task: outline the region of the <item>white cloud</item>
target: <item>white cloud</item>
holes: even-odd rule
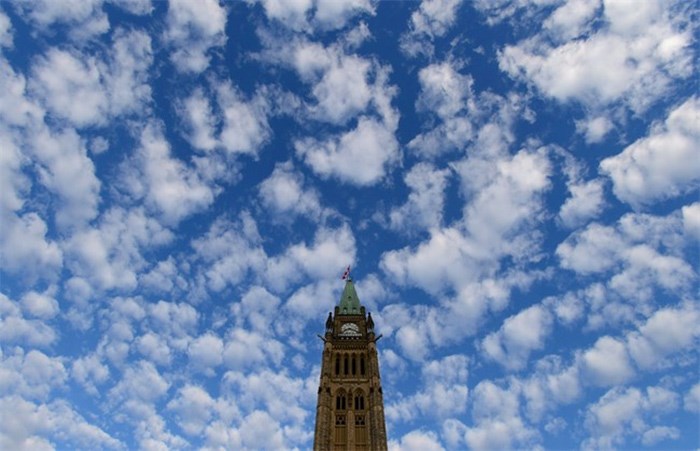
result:
[[[562,266],[583,274],[600,272],[610,269],[616,264],[618,255],[624,247],[619,236],[613,229],[596,224],[591,224],[582,231],[575,234],[575,240],[571,237],[559,245],[556,252],[561,260]]]
[[[141,113],[143,106],[150,98],[151,93],[148,70],[153,60],[150,37],[146,33],[139,31],[129,31],[119,28],[114,32],[112,45],[108,58],[101,59],[86,52],[71,51],[50,48],[44,57],[36,59],[32,67],[31,92],[41,100],[52,114],[58,118],[66,120],[76,127],[99,126],[105,125],[110,117],[131,113]],[[76,102],[75,98],[80,98],[81,102]]]
[[[592,11],[598,8],[593,4],[578,8],[578,17],[571,13],[575,8],[569,7],[567,13],[555,11],[547,23],[550,27],[547,31],[560,45],[551,45],[544,36],[538,35],[514,45],[506,46],[499,56],[499,67],[513,77],[528,80],[546,94],[560,101],[576,100],[594,108],[600,108],[621,101],[637,113],[647,109],[671,89],[675,80],[687,78],[692,72],[692,37],[683,25],[682,9],[675,12],[665,6],[665,2],[649,0],[639,7],[633,2],[605,2],[602,11],[603,27],[583,39],[570,35],[571,30],[582,30],[585,20],[593,20]],[[564,18],[578,22],[573,28],[561,26]],[[681,14],[674,17],[673,12]]]
[[[469,103],[474,101],[472,91],[473,79],[469,76],[458,73],[453,62],[449,61],[441,63],[432,64],[421,69],[417,75],[421,86],[421,91],[416,104],[419,111],[432,111],[444,120],[453,116],[474,106]]]
[[[240,328],[235,328],[228,333],[225,347],[223,350],[223,361],[226,366],[235,370],[243,370],[259,365],[271,363],[276,366],[280,364],[284,355],[284,346],[278,341],[264,336],[256,332],[247,330]]]
[[[700,161],[697,144],[700,140],[700,125],[697,120],[700,110],[700,99],[691,98],[670,112],[664,123],[653,126],[649,135],[628,146],[621,154],[603,160],[600,165],[601,170],[609,175],[613,182],[613,191],[618,198],[636,207],[648,205],[657,201],[680,195],[700,186]]]
[[[222,340],[215,334],[209,332],[196,338],[189,344],[188,351],[190,362],[195,369],[199,371],[206,372],[210,369],[216,367],[222,363],[222,354],[224,350],[224,345]]]
[[[256,272],[263,267],[267,256],[260,243],[261,239],[258,233],[256,224],[249,213],[245,212],[240,215],[240,220],[236,223],[220,218],[214,221],[206,234],[202,237],[192,241],[192,246],[205,265],[201,270],[207,281],[207,287],[216,292],[223,290],[229,284],[236,284],[245,278],[251,270]]]
[[[131,113],[141,114],[151,96],[150,79],[149,70],[153,62],[153,52],[151,46],[151,38],[145,33],[141,31],[129,31],[119,28],[114,32],[110,58],[104,63],[101,69],[105,93],[109,96],[109,111],[114,116]]]
[[[421,390],[407,397],[394,402],[387,403],[386,416],[391,421],[410,421],[421,417],[425,418],[430,417],[444,418],[460,414],[466,411],[469,390],[466,384],[468,373],[468,360],[464,355],[455,354],[436,360],[431,361],[425,364],[422,369],[422,375],[423,385]]]
[[[325,47],[321,44],[303,39],[295,39],[289,42],[265,35],[264,43],[266,50],[261,54],[265,60],[290,67],[296,71],[303,83],[310,85],[310,95],[315,102],[306,105],[306,113],[314,120],[343,126],[361,113],[366,113],[357,120],[375,120],[369,113],[376,113],[382,121],[386,129],[393,133],[398,125],[398,111],[391,106],[391,101],[397,93],[396,87],[389,84],[390,67],[380,65],[376,60],[357,56],[339,44],[335,44]]]
[[[126,210],[115,207],[102,214],[95,228],[82,230],[72,235],[64,244],[65,253],[70,257],[69,266],[74,276],[81,277],[96,288],[103,289],[118,288],[125,289],[134,288],[137,283],[137,272],[147,265],[142,254],[142,249],[160,246],[171,241],[173,236],[169,230],[164,228],[156,221],[146,215],[142,209]]]
[[[454,24],[457,17],[457,12],[463,0],[423,0],[418,8],[412,13],[410,23],[410,30],[402,36],[400,42],[402,50],[409,55],[414,56],[421,53],[431,56],[434,51],[431,41],[435,38],[443,36]]]
[[[558,297],[550,297],[544,300],[543,304],[549,308],[556,317],[559,322],[568,325],[578,320],[583,316],[584,310],[584,303],[585,293],[574,293],[570,292]]]
[[[591,27],[590,23],[601,6],[601,0],[569,0],[557,8],[544,22],[543,27],[551,32],[552,35],[562,40],[566,40],[579,37]]]
[[[266,92],[262,91],[258,92],[254,98],[247,102],[243,99],[242,94],[235,89],[230,83],[223,83],[217,90],[219,107],[223,113],[222,127],[220,135],[220,142],[224,149],[231,153],[240,153],[256,155],[260,147],[270,139],[271,132],[267,120],[268,105],[266,98]]]
[[[270,19],[280,22],[289,28],[298,31],[312,32],[313,28],[323,30],[343,29],[353,17],[362,14],[374,14],[374,8],[371,0],[261,0],[266,16]]]
[[[459,342],[466,337],[474,335],[482,324],[485,316],[489,312],[499,312],[507,306],[511,290],[515,287],[525,289],[537,276],[514,272],[503,274],[499,279],[485,278],[481,281],[465,284],[455,296],[444,298],[442,294],[436,293],[441,302],[441,306],[414,305],[409,307],[399,304],[389,305],[382,310],[378,323],[385,336],[395,331],[395,338],[403,354],[412,360],[421,361],[432,351],[431,347],[440,347]]]
[[[153,402],[163,397],[167,392],[171,385],[158,371],[152,363],[141,360],[132,364],[126,368],[120,381],[109,390],[108,394],[109,398],[112,402],[123,403],[132,400],[146,402]]]
[[[150,0],[118,0],[113,2],[119,7],[133,14],[138,15],[150,15],[153,11],[153,6]]]
[[[318,377],[303,379],[292,377],[283,372],[275,372],[268,369],[264,369],[259,372],[245,375],[243,373],[230,371],[224,374],[222,390],[226,393],[238,393],[237,402],[241,409],[248,412],[263,410],[273,419],[278,422],[292,422],[292,424],[299,424],[305,421],[313,408],[318,386]]]
[[[536,1],[528,0],[474,0],[474,7],[479,11],[486,16],[486,22],[490,25],[497,24],[505,20],[509,20],[513,22],[517,21],[521,22],[525,20],[530,19],[537,14],[543,9],[560,2],[556,0],[540,0]]]
[[[216,123],[216,119],[213,114],[211,105],[207,96],[201,88],[196,88],[191,95],[182,102],[182,114],[185,122],[189,130],[187,137],[193,147],[200,150],[212,150],[216,147],[218,143],[214,136]]]
[[[44,322],[36,319],[25,319],[22,313],[19,304],[10,299],[4,294],[0,292],[0,342],[5,343],[10,343],[25,344],[37,347],[44,347],[54,342],[57,338],[57,334],[55,330]]]
[[[168,410],[175,412],[176,417],[176,421],[186,434],[191,435],[200,435],[212,416],[215,409],[215,402],[207,392],[201,387],[194,385],[188,384],[179,389],[177,394],[167,405]]]
[[[31,291],[24,294],[21,300],[22,308],[33,317],[44,319],[50,319],[56,316],[59,311],[59,305],[55,297],[56,287],[51,287],[42,293]]]
[[[481,343],[481,348],[485,354],[505,367],[512,370],[522,369],[527,365],[530,353],[543,348],[545,340],[551,332],[552,316],[546,309],[536,304],[506,319],[499,330],[486,336]]]
[[[564,268],[571,269],[579,274],[609,277],[606,286],[609,306],[597,301],[595,309],[608,310],[594,322],[601,324],[616,317],[631,320],[635,311],[649,316],[651,302],[660,291],[677,296],[683,296],[689,290],[697,276],[684,257],[688,237],[683,232],[682,210],[678,210],[665,216],[655,216],[643,214],[626,214],[614,226],[604,226],[594,223],[584,229],[573,234],[557,247],[557,253]],[[609,303],[610,297],[621,302]],[[621,308],[628,309],[623,315]],[[619,309],[616,314],[612,309]]]
[[[646,446],[652,446],[663,440],[675,440],[680,437],[680,433],[679,429],[675,427],[663,426],[656,426],[644,432],[642,436],[642,444]]]
[[[200,316],[199,312],[191,305],[185,302],[167,302],[162,300],[155,303],[147,304],[147,308],[149,315],[149,320],[154,331],[159,332],[159,338],[167,340],[168,345],[174,347],[180,351],[184,351],[191,339],[191,335],[196,329],[199,322]]]
[[[316,0],[316,11],[314,17],[314,21],[318,23],[322,29],[335,29],[342,28],[352,17],[361,13],[374,14],[374,8],[371,0]]]
[[[610,386],[624,383],[629,380],[635,375],[635,371],[631,365],[625,343],[609,336],[605,336],[598,339],[593,347],[589,349],[582,354],[582,364],[584,369],[588,375],[588,380],[591,384],[601,386]]]
[[[44,129],[33,134],[30,141],[41,183],[58,196],[60,202],[56,209],[56,221],[59,227],[63,228],[80,227],[97,216],[100,197],[101,183],[95,174],[95,166],[87,154],[84,142],[73,128],[55,132]],[[71,103],[80,103],[74,102],[71,98]]]
[[[17,395],[31,399],[46,400],[53,391],[64,386],[67,378],[67,372],[60,358],[50,357],[40,351],[32,350],[25,353],[22,348],[17,347],[13,349],[13,354],[0,355],[0,395]]]
[[[336,275],[339,262],[353,263],[355,259],[355,238],[349,226],[345,224],[340,227],[333,229],[324,227],[320,227],[315,234],[313,243],[309,246],[303,243],[291,246],[286,252],[287,256],[292,259],[311,277],[315,279],[329,279]]]
[[[601,213],[605,204],[604,197],[603,182],[597,179],[582,183],[570,183],[568,188],[571,195],[562,206],[559,212],[558,216],[564,226],[568,228],[574,228],[580,226],[588,220],[597,216]]]
[[[643,401],[643,395],[637,388],[630,388],[626,390],[621,388],[615,388],[606,393],[597,403],[589,408],[586,417],[586,427],[594,433],[595,439],[591,439],[591,447],[609,447],[622,444],[622,435],[625,431],[625,426],[631,426],[640,413]]]
[[[596,116],[598,117],[589,118],[576,122],[576,128],[578,132],[583,134],[587,143],[590,144],[601,142],[605,137],[613,128],[613,124],[611,120],[604,116]]]
[[[0,47],[4,47],[11,48],[14,46],[13,39],[13,35],[12,24],[8,16],[3,12],[5,11],[0,10]]]
[[[449,289],[458,291],[476,281],[477,277],[490,274],[497,266],[498,259],[507,254],[516,259],[526,258],[537,238],[527,234],[528,226],[538,220],[538,212],[541,208],[540,193],[549,187],[550,164],[545,152],[522,150],[510,158],[489,162],[494,172],[483,187],[466,204],[462,220],[451,227],[431,231],[431,237],[413,249],[409,247],[383,253],[381,265],[383,270],[400,283],[411,283],[431,293],[437,293]]]
[[[168,7],[167,23],[168,27],[164,35],[165,40],[171,44],[174,49],[171,55],[171,60],[178,71],[188,73],[200,73],[208,67],[210,59],[207,53],[213,48],[224,44],[226,40],[225,32],[226,18],[226,9],[216,0],[204,0],[196,3],[186,0],[170,0]]]
[[[548,189],[551,165],[544,149],[536,151],[521,150],[510,159],[496,162],[496,175],[488,186],[481,190],[473,201],[465,207],[464,220],[470,235],[482,248],[478,251],[486,254],[494,252],[496,256],[507,252],[517,258],[520,252],[518,240],[512,240],[513,236],[528,224],[537,220],[538,213],[541,209],[541,193]]]
[[[313,6],[313,0],[261,0],[260,2],[264,8],[266,16],[271,20],[275,20],[281,22],[286,26],[294,30],[299,31],[304,29],[309,26],[308,20]]]
[[[401,231],[424,230],[440,227],[442,221],[442,214],[444,206],[444,193],[450,173],[448,169],[439,170],[429,163],[418,163],[407,172],[404,179],[406,184],[411,190],[406,203],[399,207],[393,208],[389,215],[391,228]]]
[[[83,386],[88,393],[94,396],[99,394],[97,386],[105,383],[110,375],[109,367],[102,362],[99,356],[95,354],[93,354],[73,360],[71,367],[71,377]]]
[[[315,102],[308,106],[308,114],[315,120],[342,126],[369,107],[371,103],[375,105],[380,115],[385,116],[385,121],[390,124],[382,110],[384,106],[380,104],[388,98],[387,107],[395,92],[395,88],[387,86],[388,68],[380,66],[376,61],[350,54],[337,44],[325,47],[321,44],[304,40],[296,40],[289,43],[270,42],[267,56],[275,61],[288,65],[295,69],[302,81],[311,87],[310,93]]]
[[[270,330],[270,326],[278,313],[281,300],[261,286],[252,286],[242,297],[240,302],[231,305],[231,315],[234,319],[236,326],[241,327],[247,322],[249,327],[258,332],[263,334]]]
[[[649,446],[668,438],[677,438],[679,434],[678,428],[663,426],[649,426],[646,420],[658,421],[660,416],[677,410],[678,406],[677,394],[664,388],[658,387],[648,387],[645,393],[636,388],[627,388],[617,387],[610,390],[594,404],[589,407],[586,413],[585,426],[592,435],[582,443],[585,449],[594,449],[607,448],[626,445],[629,437],[635,442],[641,438],[642,444]]]
[[[367,82],[367,78],[371,67],[371,62],[353,55],[334,55],[331,51],[330,56],[332,63],[329,67],[325,68],[323,75],[313,86],[312,93],[317,102],[311,109],[312,116],[318,120],[338,124],[343,124],[366,108],[371,98],[371,89]]]
[[[136,199],[144,199],[147,206],[161,217],[166,224],[176,224],[183,219],[209,206],[220,189],[206,183],[194,169],[172,155],[170,146],[163,135],[159,125],[150,123],[141,131],[140,145],[133,158],[123,165],[123,183],[128,192]]]
[[[260,184],[259,193],[264,205],[269,208],[276,218],[284,222],[288,215],[305,215],[312,219],[318,218],[323,210],[320,203],[320,196],[317,190],[305,186],[303,174],[295,170],[291,162],[277,164],[271,175]]]
[[[358,120],[357,127],[350,131],[340,136],[321,141],[311,138],[301,140],[294,143],[295,151],[316,173],[325,178],[333,177],[345,182],[361,186],[375,185],[380,182],[400,157],[398,143],[392,131],[376,120],[363,117]]]
[[[19,137],[3,127],[0,127],[2,133],[0,136],[0,144],[3,149],[0,159],[0,208],[4,211],[18,211],[24,204],[25,200],[24,198],[30,185],[30,180],[22,171],[22,167],[28,164],[27,156],[20,152]],[[0,108],[5,109],[3,104],[8,100],[12,101],[17,99],[0,99]]]
[[[452,149],[460,149],[473,139],[474,131],[473,121],[478,113],[472,89],[473,79],[469,76],[460,74],[454,62],[449,61],[429,65],[420,70],[418,76],[421,87],[421,91],[416,104],[416,110],[436,114],[441,122],[433,129],[418,135],[409,142],[408,147],[422,155],[429,156],[436,156]]]
[[[423,33],[432,36],[442,36],[453,25],[457,15],[457,11],[461,3],[461,0],[423,0],[420,5],[418,10],[414,11],[411,16],[411,24],[415,33]]]
[[[152,362],[162,366],[169,366],[172,359],[172,353],[167,343],[159,335],[149,332],[135,339],[134,345],[143,356]]]
[[[297,289],[289,296],[287,301],[284,306],[285,310],[295,314],[284,322],[284,328],[289,334],[296,327],[301,327],[302,321],[323,312],[332,310],[333,306],[337,304],[338,294],[338,284],[334,283],[329,280],[319,280],[319,281],[305,285]]]
[[[92,449],[121,449],[123,444],[98,427],[89,423],[64,400],[56,400],[46,404],[36,404],[14,395],[0,398],[0,411],[14,413],[6,416],[0,426],[0,448],[6,449],[34,451],[41,450],[52,450],[56,448],[65,446],[73,448]]]
[[[89,0],[71,3],[64,5],[51,0],[39,0],[41,1],[23,2],[19,3],[19,11],[28,18],[37,29],[45,33],[50,34],[52,26],[56,24],[66,25],[68,27],[69,35],[74,41],[79,42],[90,39],[109,30],[110,26],[107,15],[102,9],[103,0]]]
[[[150,271],[139,276],[139,283],[143,286],[151,290],[163,293],[171,293],[176,290],[185,290],[189,286],[183,270],[179,267],[172,255],[165,260],[158,262]]]
[[[214,162],[213,150],[223,150],[227,155],[244,154],[257,156],[260,149],[271,139],[271,131],[268,121],[272,101],[277,95],[264,86],[247,99],[229,80],[214,80],[216,105],[202,87],[195,88],[189,96],[178,103],[178,112],[185,126],[182,133],[194,148],[207,153],[204,161]]]
[[[622,256],[630,266],[618,274],[614,275],[610,281],[610,287],[624,296],[631,298],[636,297],[638,301],[649,300],[653,294],[648,282],[655,283],[672,293],[680,293],[690,286],[691,282],[696,276],[690,265],[684,260],[675,256],[667,256],[659,254],[656,250],[644,245],[638,245],[625,250]]]
[[[101,83],[101,77],[98,61],[93,57],[73,53],[55,48],[51,48],[44,57],[38,59],[33,66],[33,76],[31,80],[32,91],[42,99],[50,111],[59,118],[67,120],[77,126],[102,125],[105,121],[109,106],[109,98]],[[75,102],[78,97],[81,102]]]
[[[525,424],[519,414],[519,404],[517,388],[502,389],[488,380],[478,383],[473,392],[473,412],[474,422],[473,426],[465,428],[464,439],[469,449],[508,449],[522,447],[532,448],[537,439],[537,434]]]
[[[700,413],[700,383],[695,383],[697,384],[693,385],[685,396],[683,400],[685,410],[692,412]]]
[[[402,436],[399,441],[390,440],[387,448],[391,451],[444,451],[436,434],[429,431],[425,432],[420,430],[414,430]]]
[[[44,220],[37,213],[27,213],[19,217],[9,214],[3,217],[3,232],[0,236],[0,267],[12,274],[22,275],[23,277],[34,278],[38,276],[45,276],[51,279],[55,277],[56,273],[63,265],[63,253],[57,244],[52,240],[47,239],[48,228]]]
[[[683,207],[682,208],[683,225],[687,234],[691,237],[700,242],[700,201]]]
[[[536,361],[534,372],[524,380],[510,379],[520,387],[525,403],[525,412],[530,421],[537,423],[546,418],[548,413],[554,411],[561,405],[571,404],[580,399],[583,393],[583,385],[585,381],[581,379],[581,371],[577,365],[566,366],[558,356],[550,355]],[[551,426],[556,427],[558,422]]]
[[[681,308],[666,308],[657,310],[638,330],[627,335],[627,344],[630,354],[640,368],[649,369],[666,367],[667,363],[667,357],[672,356],[692,347],[694,343],[700,335],[700,311],[692,305],[687,305]]]
[[[256,450],[267,450],[274,451],[284,448],[284,436],[279,424],[266,411],[256,410],[246,417],[241,424],[240,433],[243,449]]]

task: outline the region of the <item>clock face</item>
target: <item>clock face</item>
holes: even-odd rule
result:
[[[354,323],[346,323],[341,326],[341,330],[340,335],[343,336],[361,336],[358,325]]]

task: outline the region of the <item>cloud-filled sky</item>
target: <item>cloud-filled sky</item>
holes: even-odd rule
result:
[[[308,449],[312,443],[322,343],[316,337],[344,287],[340,277],[349,264],[361,302],[372,312],[378,333],[390,450],[535,449],[696,449],[700,411],[698,278],[700,230],[700,106],[694,2],[663,0],[428,0],[408,2],[361,0],[172,0],[0,1],[0,449],[17,450],[72,449]]]

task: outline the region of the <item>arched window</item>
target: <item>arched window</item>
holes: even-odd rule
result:
[[[364,376],[365,374],[365,362],[364,357],[362,354],[360,357],[360,374]]]
[[[335,374],[338,375],[340,374],[340,355],[338,354],[336,354],[335,359]]]
[[[352,354],[352,375],[356,375],[356,355],[354,354]]]
[[[348,375],[348,369],[349,371],[348,364],[348,356],[346,353],[344,356],[344,374],[347,375]]]
[[[346,409],[346,398],[345,393],[339,393],[336,397],[336,410],[341,411]]]
[[[362,394],[356,394],[354,400],[354,409],[358,411],[363,410],[364,410],[364,398]]]

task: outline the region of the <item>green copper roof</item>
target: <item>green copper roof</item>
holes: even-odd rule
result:
[[[361,308],[359,299],[355,290],[352,280],[348,279],[342,294],[339,304],[339,315],[359,315],[361,312],[360,308]]]

